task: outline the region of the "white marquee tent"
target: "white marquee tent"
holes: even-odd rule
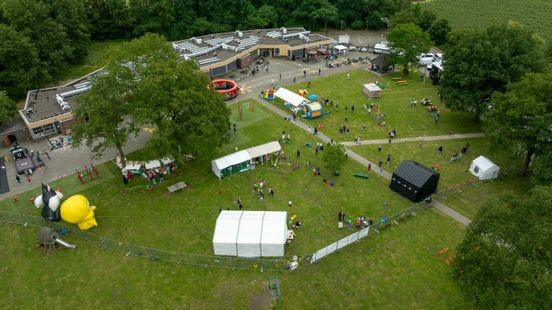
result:
[[[246,150],[239,151],[214,160],[212,162],[212,170],[220,179],[227,175],[232,174],[233,170],[240,171],[247,170],[247,166],[252,157],[249,154]]]
[[[217,220],[213,239],[214,255],[221,255],[245,257],[271,257],[284,256],[284,248],[287,237],[287,212],[265,211],[222,211]]]
[[[475,176],[481,180],[486,180],[493,179],[497,178],[500,169],[497,165],[487,158],[483,156],[480,156],[472,161],[469,171]]]
[[[263,162],[263,156],[268,154],[272,154],[273,153],[278,152],[281,150],[281,146],[279,142],[277,141],[273,141],[268,143],[267,143],[257,146],[249,148],[246,150],[249,154],[252,160],[254,160],[258,158],[260,158],[259,162]]]
[[[305,98],[289,90],[282,87],[281,86],[273,95],[277,97],[292,105],[293,107],[297,107],[302,105],[306,102],[310,102]]]

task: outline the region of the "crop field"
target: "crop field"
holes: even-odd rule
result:
[[[546,0],[487,0],[483,1],[475,0],[431,0],[422,5],[437,14],[437,16],[448,19],[454,29],[461,29],[472,28],[483,29],[489,26],[512,21],[518,22],[523,25],[541,35],[547,40],[552,39],[552,1]]]

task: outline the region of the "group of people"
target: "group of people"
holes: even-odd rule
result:
[[[81,184],[84,184],[84,177],[86,174],[91,182],[94,178],[94,174],[96,177],[97,178],[99,178],[99,172],[96,166],[93,165],[93,163],[90,163],[90,167],[89,169],[87,165],[84,166],[84,174],[82,173],[77,169],[75,169],[77,178]]]
[[[255,194],[259,195],[260,200],[264,200],[265,198],[265,194],[266,182],[263,178],[259,183],[255,183],[254,186],[254,190]],[[274,191],[272,187],[268,187],[267,192],[268,196],[274,196]],[[241,210],[243,206],[242,207],[241,201],[238,196],[238,202],[240,210]]]
[[[465,155],[467,152],[470,146],[469,143],[467,143],[461,148],[460,152],[456,152],[451,156],[450,161],[451,163],[461,159],[463,155]],[[442,146],[439,147],[440,153],[442,152]]]
[[[370,226],[373,224],[373,218],[371,217],[367,217],[361,215],[361,216],[357,217],[355,221],[355,227],[358,229]],[[338,227],[339,229],[343,228],[344,223],[346,224],[348,228],[352,228],[352,225],[351,220],[349,220],[346,216],[345,212],[341,209],[338,213]]]

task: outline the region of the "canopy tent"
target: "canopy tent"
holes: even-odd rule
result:
[[[390,188],[404,197],[416,202],[422,200],[436,191],[440,175],[438,172],[423,166],[417,162],[406,160],[397,167],[392,176]]]
[[[342,45],[337,45],[333,47],[333,49],[338,51],[339,54],[345,54],[347,52],[348,48],[346,46]]]
[[[246,150],[249,154],[252,160],[254,160],[260,157],[262,162],[262,156],[278,152],[281,150],[281,146],[279,142],[277,141],[273,141],[268,143],[267,143],[257,146],[249,148]]]
[[[146,170],[161,168],[161,164],[159,160],[152,160],[147,162],[146,161],[145,166]]]
[[[175,161],[173,159],[169,157],[167,157],[160,159],[160,160],[163,165],[167,165]]]
[[[218,255],[237,256],[237,246],[236,242],[239,229],[239,223],[242,217],[243,211],[221,211],[217,219],[213,239],[214,254]]]
[[[480,180],[486,180],[493,179],[497,178],[500,168],[493,162],[484,156],[480,156],[473,160],[470,166],[469,171]]]
[[[284,244],[286,243],[288,231],[286,222],[287,216],[287,212],[265,212],[265,214],[262,228],[261,243],[261,255],[265,257],[280,257],[284,256]]]
[[[306,102],[310,102],[308,100],[301,96],[289,90],[282,87],[281,87],[273,94],[277,97],[283,100],[287,103],[288,103],[294,107],[297,107],[302,105]]]
[[[273,211],[221,211],[217,219],[213,239],[214,255],[221,255],[245,257],[279,257],[284,256],[284,248],[287,238],[287,212]]]
[[[370,98],[380,98],[381,96],[382,90],[379,86],[374,83],[363,84],[363,90],[364,94],[368,96]]]
[[[214,160],[212,162],[212,170],[220,179],[235,172],[240,172],[244,171],[248,169],[248,164],[251,159],[251,157],[246,150],[242,150]]]

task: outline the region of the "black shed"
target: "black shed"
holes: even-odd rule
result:
[[[394,172],[390,184],[390,188],[405,197],[413,201],[417,202],[422,200],[436,191],[440,175],[439,173],[416,162],[408,160],[400,164],[398,168]]]

